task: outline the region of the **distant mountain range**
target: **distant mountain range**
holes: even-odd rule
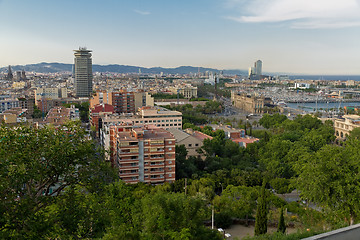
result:
[[[147,68],[135,66],[121,65],[114,64],[110,65],[103,65],[93,64],[93,72],[102,72],[125,73],[138,73],[140,68],[142,74],[159,74],[162,72],[165,74],[182,74],[197,73],[198,71],[203,72],[209,71],[210,72],[220,72],[221,70],[211,68],[207,68],[187,66],[182,66],[175,68],[165,68],[159,67]],[[13,72],[23,70],[31,72],[46,73],[67,72],[71,72],[74,64],[54,63],[47,63],[43,62],[41,63],[35,64],[21,65],[11,66]],[[223,70],[224,73],[234,75],[236,74],[241,75],[247,74],[246,70]],[[0,68],[1,72],[7,71],[8,67]]]

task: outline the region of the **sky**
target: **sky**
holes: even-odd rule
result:
[[[149,67],[172,67],[185,66],[208,67],[220,69],[248,69],[258,59],[263,60],[263,72],[282,72],[302,74],[326,74],[360,75],[360,0],[0,0],[0,66],[30,64],[42,62],[52,62],[73,63],[73,51],[81,46],[93,50],[93,64],[116,64]]]

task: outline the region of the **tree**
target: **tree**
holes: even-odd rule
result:
[[[256,213],[255,230],[255,236],[265,234],[267,233],[267,219],[268,209],[267,196],[265,186],[266,185],[265,182],[264,182],[260,190],[260,194],[258,200]]]
[[[176,145],[175,149],[176,165],[176,179],[186,178],[190,178],[197,170],[196,166],[194,164],[194,159],[192,158],[187,159],[187,154],[188,152],[185,146],[186,145]]]
[[[35,105],[34,104],[34,109],[33,113],[32,118],[42,118],[43,116],[43,112]]]
[[[273,115],[265,114],[263,116],[259,121],[259,124],[268,129],[277,125],[278,124],[279,124],[286,120],[288,118],[284,115],[282,115],[278,113],[277,113]]]
[[[350,138],[353,138],[360,139],[360,127],[356,128],[354,128],[350,133]]]
[[[161,193],[149,194],[141,200],[141,204],[142,212],[140,221],[143,222],[143,227],[141,233],[142,239],[180,239],[222,239],[216,230],[212,230],[204,226],[203,222],[206,217],[205,210],[210,213],[210,210],[206,208],[206,203],[198,197],[189,197],[181,193]]]
[[[237,186],[229,185],[222,193],[220,197],[218,195],[214,201],[214,204],[217,210],[225,214],[225,213],[233,217],[242,219],[244,218],[248,220],[249,217],[252,216],[256,208],[256,200],[258,196],[258,191],[256,187]]]
[[[189,194],[195,196],[200,196],[204,199],[211,201],[215,195],[215,183],[212,179],[208,178],[201,178],[198,180],[193,180],[189,188]]]
[[[78,123],[71,122],[63,126],[56,128],[49,126],[41,128],[36,128],[22,125],[15,128],[0,126],[0,210],[3,217],[0,219],[1,233],[6,233],[6,237],[20,238],[21,234],[30,236],[36,227],[32,223],[37,222],[39,217],[37,213],[53,202],[67,188],[73,188],[77,185],[88,186],[88,191],[99,191],[107,181],[111,181],[113,174],[109,166],[105,166],[102,160],[103,155],[93,142],[86,139],[85,131],[79,127]]]
[[[284,209],[282,208],[284,207],[280,208],[280,216],[278,225],[277,232],[284,233],[285,233],[286,229],[286,227],[284,217],[284,213],[283,215]]]
[[[323,211],[329,212],[340,219],[344,219],[350,226],[355,221],[359,219],[360,213],[360,207],[358,203],[360,196],[360,165],[359,161],[360,155],[360,141],[356,139],[351,139],[345,142],[345,146],[341,147],[333,145],[326,145],[315,153],[305,155],[293,166],[299,175],[295,182],[297,189],[300,190],[302,198],[315,203],[323,209]]]

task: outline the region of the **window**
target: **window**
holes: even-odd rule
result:
[[[199,146],[198,142],[197,144],[196,142],[195,146]]]
[[[173,170],[171,169],[173,168],[169,167],[169,171]]]
[[[172,141],[168,141],[168,144],[172,144]]]
[[[188,147],[192,147],[192,144],[188,144]]]
[[[170,172],[169,177],[172,177],[172,174]]]
[[[173,149],[170,147],[167,149],[170,151]]]
[[[169,161],[169,164],[172,164],[172,161]]]

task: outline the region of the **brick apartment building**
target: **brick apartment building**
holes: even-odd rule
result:
[[[114,108],[112,105],[108,104],[101,104],[94,106],[95,107],[89,109],[89,121],[91,125],[95,127],[96,131],[96,135],[98,136],[99,124],[99,119],[100,119],[102,114],[110,114],[114,113]]]
[[[110,127],[121,124],[125,124],[131,126],[137,126],[152,125],[167,130],[173,128],[181,130],[182,128],[182,113],[177,111],[171,111],[167,109],[159,107],[144,107],[136,114],[129,114],[131,113],[123,114],[115,114],[99,113],[99,136],[101,145],[107,150],[111,149],[110,148]]]
[[[122,180],[128,183],[132,183],[143,182],[153,184],[157,184],[175,181],[175,138],[171,133],[163,129],[148,125],[149,126],[137,127],[125,124],[111,126],[110,129],[111,161],[113,166],[119,170],[119,175]]]
[[[154,106],[154,99],[146,92],[141,91],[133,92],[129,92],[125,90],[122,90],[117,92],[108,92],[104,91],[98,92],[90,99],[90,108],[92,108],[96,105],[103,104],[109,104],[114,106],[114,111],[117,113],[135,113],[140,107],[147,106]]]

